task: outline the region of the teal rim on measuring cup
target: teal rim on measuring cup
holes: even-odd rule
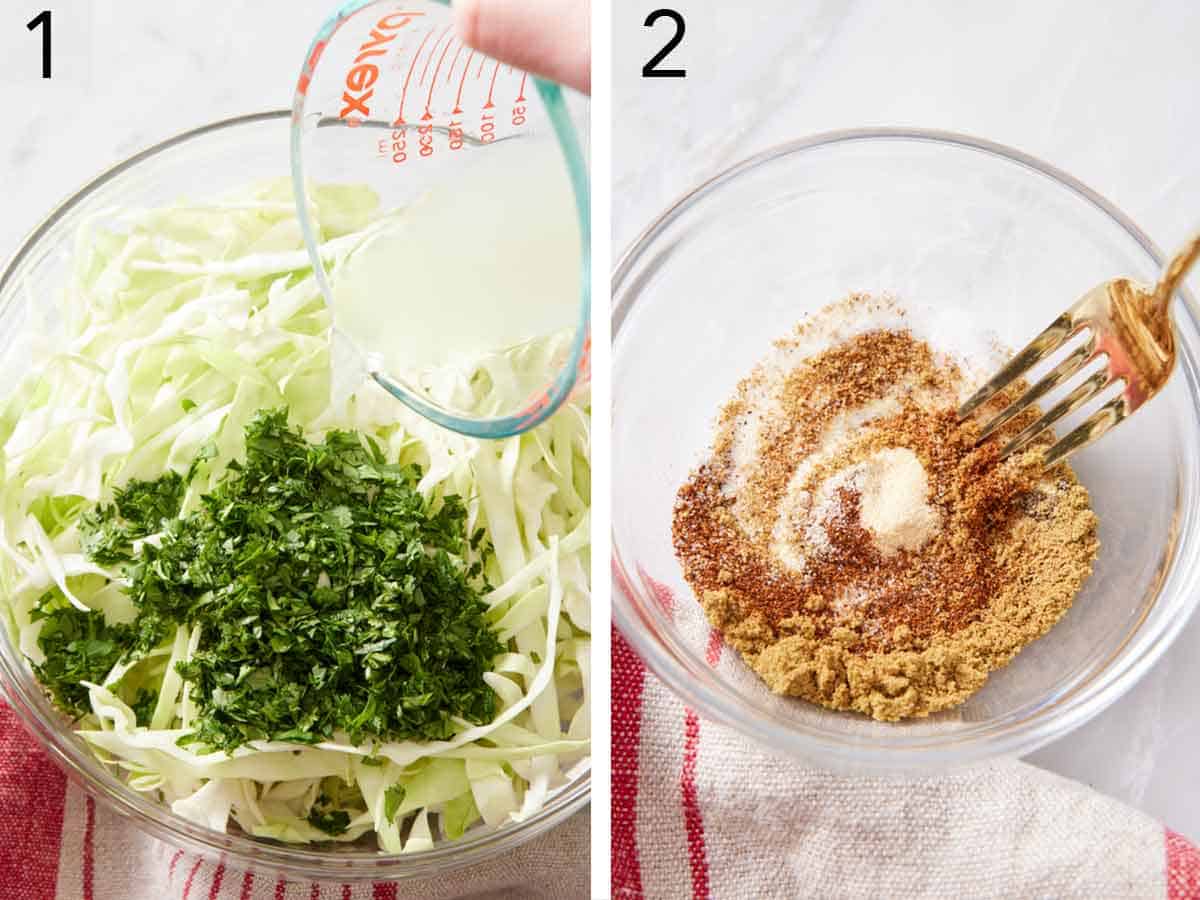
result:
[[[397,399],[436,424],[476,438],[501,438],[524,432],[550,417],[588,375],[590,340],[590,194],[586,161],[561,87],[481,55],[457,40],[447,0],[348,0],[326,22],[308,49],[293,103],[291,138],[292,180],[300,225],[320,290],[333,313],[335,340],[351,345],[364,373]],[[555,347],[548,369],[536,384],[515,376],[512,409],[449,403],[429,386],[456,371],[443,356],[519,359],[537,339]],[[384,212],[375,233],[328,274],[321,254],[331,246],[328,222],[319,222],[322,191],[355,199],[376,195]],[[406,312],[432,323],[442,341],[400,320]],[[510,373],[488,367],[475,376],[494,386]],[[489,303],[491,286],[498,284],[500,301]],[[578,248],[569,239],[569,228],[578,228]],[[347,301],[371,293],[371,303]],[[458,392],[473,398],[473,387]]]

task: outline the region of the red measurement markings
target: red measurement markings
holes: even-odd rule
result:
[[[464,65],[456,95],[454,107],[452,111],[452,119],[449,124],[448,133],[448,146],[451,151],[461,150],[464,145],[462,123],[457,117],[462,114],[462,97],[466,81],[475,53],[473,48],[469,53]],[[453,62],[450,70],[453,71]]]
[[[445,58],[454,39],[450,38],[444,46],[429,83],[429,89],[424,111],[421,120],[422,124],[418,127],[418,151],[421,157],[430,157],[434,151],[434,132],[432,122],[431,104],[439,73]],[[428,57],[421,77],[420,84],[424,84],[433,56],[437,53],[437,48],[443,38],[449,34],[451,29],[448,25],[443,34],[435,44]]]
[[[407,161],[407,134],[405,129],[401,128],[395,128],[391,133],[392,143],[391,141],[392,161],[395,165],[400,165]]]
[[[492,76],[487,99],[484,109],[489,109],[494,107],[493,97],[496,81],[500,68],[501,63],[497,62],[494,69]]]
[[[417,62],[428,38],[433,32],[431,30],[426,32],[415,54],[413,55],[411,63],[402,88],[402,93],[399,110],[398,114],[393,124],[396,125],[401,125],[405,124],[404,113],[404,106],[410,81]]]
[[[306,69],[311,72],[315,69],[319,61],[328,42],[327,38],[326,40],[318,40],[314,45],[306,65]]]
[[[433,155],[433,126],[430,124],[424,124],[417,127],[419,154],[423,157],[427,157]]]
[[[462,112],[461,104],[463,91],[465,83],[475,51],[471,50],[463,70],[453,112],[454,115],[460,115]]]
[[[480,66],[476,74],[476,80],[480,79],[482,76],[484,68],[488,60],[485,58],[481,60]]]
[[[426,59],[422,74],[419,80],[419,86],[423,86],[427,77],[430,65],[443,39],[449,34],[452,26],[446,26],[442,33],[438,38]]]
[[[448,85],[451,81],[455,66],[465,46],[460,42],[458,42],[458,48],[454,56],[447,76],[446,82]]]
[[[523,74],[517,97],[513,104],[511,122],[514,127],[520,127],[527,123],[527,108],[526,103],[525,90],[527,75]]]
[[[430,109],[435,88],[440,70],[450,47],[454,41],[452,39],[444,48],[440,57],[432,79],[431,80],[423,119],[427,120],[431,118]]]
[[[320,40],[313,47],[309,58],[306,63],[299,81],[298,92],[303,95],[306,94],[311,82],[311,77],[327,44],[327,40]]]

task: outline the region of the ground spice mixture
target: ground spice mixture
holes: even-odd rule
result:
[[[685,574],[713,624],[773,691],[887,720],[925,715],[960,704],[1025,645],[1044,634],[1064,614],[1087,578],[1097,551],[1096,522],[1086,490],[1064,463],[1044,471],[1039,459],[1049,440],[1004,461],[997,459],[1003,443],[1040,413],[1032,409],[977,448],[978,422],[957,423],[956,409],[969,383],[959,363],[936,352],[903,327],[903,311],[891,301],[856,295],[824,311],[789,337],[742,383],[721,414],[711,456],[678,491],[673,524],[673,543]],[[1013,398],[999,397],[976,417],[982,423]],[[833,344],[810,355],[825,331]],[[870,327],[882,318],[890,327]]]

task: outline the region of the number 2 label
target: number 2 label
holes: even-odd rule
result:
[[[659,19],[665,18],[674,23],[675,27],[674,33],[664,46],[643,66],[642,75],[647,78],[681,78],[686,77],[686,70],[681,68],[658,68],[666,58],[681,42],[685,33],[685,22],[683,16],[677,11],[670,9],[659,9],[649,13],[644,22],[644,27],[652,28]]]

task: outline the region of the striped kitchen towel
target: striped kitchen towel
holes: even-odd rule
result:
[[[945,776],[906,780],[835,775],[772,756],[733,730],[699,719],[647,670],[627,641],[613,629],[612,893],[615,898],[717,898],[723,900],[778,898],[949,898],[1039,898],[1103,900],[1200,900],[1200,853],[1191,843],[1145,815],[1073,782],[1015,760],[960,770]],[[728,664],[720,639],[709,635],[709,664]]]
[[[380,900],[472,898],[478,900],[575,900],[587,897],[589,888],[589,827],[586,810],[551,832],[494,861],[433,879],[356,885],[285,880],[272,873],[244,871],[170,847],[146,835],[93,800],[54,766],[7,705],[0,704],[0,900]]]

